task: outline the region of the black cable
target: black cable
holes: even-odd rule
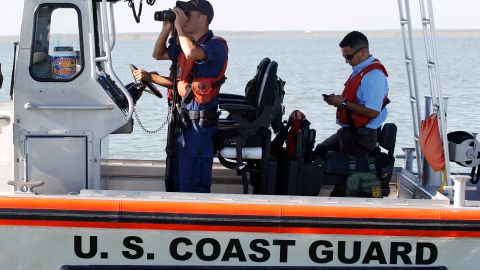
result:
[[[173,83],[171,95],[172,99],[170,104],[169,113],[170,117],[168,125],[167,136],[166,156],[165,175],[165,179],[166,191],[169,192],[175,191],[174,175],[177,173],[178,167],[178,158],[176,144],[176,135],[178,131],[179,112],[176,108],[180,98],[178,92],[176,79],[177,79],[178,64],[176,43],[177,37],[177,32],[175,28],[173,28],[172,35],[169,41],[169,45],[173,46],[173,53],[172,57],[171,74],[170,74]]]
[[[128,6],[132,9],[132,11],[134,18],[137,23],[140,23],[140,19],[142,11],[143,5],[143,0],[140,0],[138,14],[135,9],[135,5],[133,1],[134,0],[125,0],[125,2],[128,2]],[[150,0],[146,0],[148,1]]]
[[[146,0],[146,1],[148,5],[153,6],[154,5],[156,0]]]

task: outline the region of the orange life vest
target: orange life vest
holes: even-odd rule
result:
[[[346,81],[344,91],[343,89],[342,95],[346,101],[352,102],[358,104],[357,93],[364,75],[373,70],[377,69],[381,70],[388,78],[388,74],[385,68],[379,60],[375,59],[372,63],[364,68],[358,73],[356,75],[352,76]],[[366,126],[371,119],[367,117],[361,116],[344,108],[338,107],[336,115],[337,115],[337,119],[340,123],[349,125],[358,128]],[[385,95],[382,108],[390,102]]]
[[[224,44],[227,51],[227,57],[223,67],[217,77],[211,78],[194,77],[194,72],[195,60],[186,59],[184,52],[181,52],[178,58],[177,87],[179,95],[183,97],[188,95],[190,90],[188,89],[190,86],[193,97],[198,104],[205,104],[210,102],[217,96],[225,79],[225,73],[228,63],[228,47],[226,42],[223,38],[217,37],[212,37],[212,39],[219,39]]]

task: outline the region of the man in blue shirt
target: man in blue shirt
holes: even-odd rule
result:
[[[377,130],[381,127],[387,116],[388,112],[386,106],[389,102],[387,97],[388,93],[387,71],[381,63],[370,54],[368,40],[365,35],[357,31],[353,31],[345,36],[339,45],[346,63],[352,66],[353,71],[346,83],[342,95],[324,95],[324,99],[327,104],[337,108],[337,122],[341,127],[337,132],[318,145],[315,151],[316,155],[321,156],[328,151],[338,151],[345,154],[360,156],[367,156],[375,147],[377,143]]]
[[[210,192],[214,151],[213,146],[213,135],[217,118],[217,109],[219,100],[217,95],[225,79],[224,74],[227,66],[228,50],[226,43],[223,39],[215,36],[209,27],[214,15],[213,7],[207,0],[192,0],[187,2],[177,1],[176,6],[172,10],[176,16],[174,23],[165,20],[154,49],[153,57],[158,60],[173,60],[174,55],[178,60],[177,69],[178,74],[176,80],[179,94],[182,98],[183,108],[181,114],[186,118],[187,125],[179,130],[177,139],[178,167],[174,176],[174,191],[189,192],[201,192],[206,193]],[[171,86],[170,80],[154,72],[138,71],[134,73],[137,79],[151,81],[169,87]],[[177,31],[179,37],[167,47],[167,40],[174,26]]]

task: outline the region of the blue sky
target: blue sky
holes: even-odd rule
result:
[[[215,9],[215,18],[211,28],[221,30],[281,30],[330,31],[338,30],[342,31],[354,29],[361,30],[388,29],[399,29],[398,4],[397,0],[297,0],[293,1],[279,0],[210,0]],[[480,9],[480,0],[433,0],[434,6],[436,25],[438,29],[480,29],[480,21],[477,16]],[[157,0],[154,7],[144,4],[141,24],[136,24],[127,5],[123,0],[116,4],[117,32],[156,32],[160,30],[161,24],[152,20],[154,11],[166,9],[174,5],[174,1],[168,0]],[[0,35],[19,35],[22,15],[23,1],[17,0],[9,1],[3,0],[3,7],[0,11]],[[418,1],[411,1],[412,5],[418,10]],[[412,15],[417,19],[417,27],[420,27],[418,23],[418,11]],[[138,4],[139,0],[133,0]]]

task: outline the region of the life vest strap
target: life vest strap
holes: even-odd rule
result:
[[[195,77],[196,67],[197,66],[195,62],[194,63],[191,74],[190,75],[188,83],[186,87],[186,91],[183,103],[188,104],[192,101],[193,97],[192,84],[194,80]]]

